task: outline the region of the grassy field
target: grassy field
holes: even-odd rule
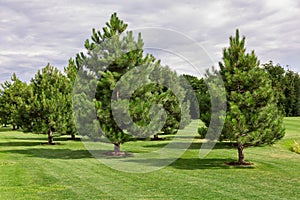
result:
[[[83,199],[300,199],[300,155],[288,150],[295,140],[300,141],[300,118],[285,118],[286,132],[286,137],[274,145],[261,147],[252,147],[245,150],[246,160],[256,163],[250,167],[229,167],[223,162],[235,160],[237,155],[237,150],[222,143],[217,144],[205,159],[199,159],[199,149],[201,145],[201,140],[195,139],[189,149],[174,163],[160,170],[145,174],[121,172],[110,168],[102,164],[89,153],[81,141],[70,141],[63,137],[54,139],[61,144],[52,146],[40,144],[46,141],[46,136],[12,131],[8,128],[0,128],[0,199]],[[125,143],[121,149],[133,152],[152,151],[164,145],[169,141],[139,141]]]

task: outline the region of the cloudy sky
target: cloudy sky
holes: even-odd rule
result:
[[[203,1],[195,0],[184,1],[170,0],[117,1],[107,0],[87,0],[83,1],[75,0],[48,1],[26,0],[0,0],[0,83],[8,79],[14,71],[23,81],[29,81],[38,70],[49,63],[61,69],[67,64],[68,59],[83,50],[84,40],[90,37],[92,28],[100,29],[110,17],[113,12],[117,12],[120,18],[129,24],[129,29],[135,29],[141,31],[145,36],[145,44],[151,35],[151,30],[155,30],[152,36],[157,41],[153,46],[156,50],[147,49],[157,55],[163,62],[184,72],[193,73],[188,63],[194,62],[189,59],[202,60],[203,54],[197,57],[185,56],[183,50],[194,52],[191,41],[205,51],[213,64],[217,63],[222,58],[222,49],[228,46],[228,37],[234,34],[236,28],[240,29],[241,34],[246,36],[246,43],[248,51],[254,49],[262,64],[272,59],[274,63],[279,63],[283,66],[289,65],[290,69],[300,72],[300,0],[279,0],[275,1],[269,0],[249,0],[245,1],[231,0],[226,1],[218,0]],[[169,45],[174,46],[170,50],[163,48]],[[182,42],[175,42],[178,38]],[[162,46],[162,42],[167,43]]]

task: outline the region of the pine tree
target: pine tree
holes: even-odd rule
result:
[[[92,41],[86,40],[85,46],[88,52],[86,56],[82,53],[77,55],[76,61],[79,72],[79,76],[85,76],[85,78],[81,78],[81,81],[87,80],[85,85],[92,85],[92,76],[98,78],[96,92],[94,99],[88,95],[90,87],[84,88],[83,84],[81,84],[82,89],[77,91],[75,98],[77,102],[83,101],[86,107],[91,108],[94,101],[96,108],[96,115],[103,133],[96,133],[95,131],[90,131],[95,134],[87,133],[90,137],[95,138],[99,137],[103,134],[113,143],[115,147],[114,150],[117,155],[120,151],[120,145],[128,140],[131,137],[123,131],[115,122],[111,107],[112,92],[122,75],[137,66],[154,63],[154,57],[149,55],[144,56],[142,48],[143,46],[143,42],[140,33],[136,42],[131,31],[125,32],[128,25],[118,18],[115,12],[102,30],[102,32],[93,29]],[[81,134],[85,134],[84,127],[90,127],[89,129],[93,130],[94,124],[93,119],[88,119],[88,117],[82,115],[77,112],[76,116]],[[122,95],[126,95],[125,91],[116,95],[118,99],[123,98]],[[77,107],[74,109],[82,109],[82,107]]]
[[[11,103],[11,98],[10,89],[12,86],[11,82],[7,81],[5,81],[1,86],[2,88],[0,92],[0,114],[1,124],[5,124],[3,125],[5,126],[11,123],[12,118]]]
[[[293,112],[293,116],[300,116],[300,75],[297,73],[295,73],[295,82],[294,86],[295,90],[295,102]]]
[[[27,107],[28,112],[31,120],[32,130],[35,133],[48,134],[48,144],[53,144],[53,132],[63,133],[66,132],[67,122],[66,123],[67,118],[66,114],[68,110],[67,107],[67,100],[68,90],[66,90],[68,84],[65,76],[56,68],[48,64],[46,67],[38,71],[34,78],[31,80],[32,94],[31,98],[30,103]]]
[[[230,47],[223,50],[223,62],[219,62],[220,68],[220,73],[222,76],[227,93],[228,106],[225,124],[223,131],[223,137],[237,142],[238,154],[238,164],[246,164],[244,157],[244,147],[250,145],[271,144],[284,136],[284,131],[282,122],[283,118],[277,107],[277,101],[275,98],[271,83],[267,74],[263,69],[259,68],[259,62],[254,52],[246,53],[245,44],[245,36],[241,40],[237,29],[235,37],[230,37]]]
[[[150,82],[155,82],[157,83],[146,84],[142,87],[137,89],[132,97],[132,102],[130,102],[130,108],[134,111],[130,112],[135,116],[133,121],[140,122],[145,122],[145,125],[154,119],[150,120],[148,114],[153,105],[161,105],[166,113],[165,122],[161,130],[157,130],[160,131],[164,134],[176,134],[179,129],[183,128],[190,123],[191,119],[190,112],[190,98],[185,99],[186,93],[192,91],[191,87],[184,88],[182,85],[183,83],[187,86],[188,82],[183,80],[178,76],[176,72],[171,70],[168,66],[162,67],[158,62],[151,70],[151,74],[148,78]],[[154,134],[154,140],[158,139],[158,134]],[[145,71],[149,70],[150,66],[146,66]],[[136,109],[140,106],[138,105],[143,105],[140,109]],[[158,119],[158,123],[163,119]],[[131,82],[134,84],[134,81]]]
[[[190,101],[191,106],[190,107],[190,114],[193,120],[194,119],[199,119],[200,113],[203,114],[204,113],[209,110],[211,106],[207,104],[207,101],[204,101],[205,97],[208,92],[208,90],[203,78],[198,79],[197,77],[185,74],[180,76],[182,79],[187,81],[188,85],[185,84],[185,81],[182,82],[182,87],[186,89],[187,93],[185,99],[186,101]],[[192,87],[192,90],[189,90],[189,87]],[[210,100],[208,96],[208,98],[208,103]],[[199,111],[200,108],[200,112]]]
[[[18,79],[15,73],[11,76],[11,81],[7,81],[3,84],[0,86],[2,86],[2,90],[0,92],[1,96],[0,101],[0,113],[3,125],[4,124],[10,124],[13,126],[13,130],[17,129],[17,128],[21,127],[23,118],[20,115],[20,110],[24,101],[28,98],[28,87],[26,83]]]
[[[285,109],[285,113],[287,117],[292,116],[298,116],[300,112],[299,101],[300,103],[300,92],[299,87],[300,89],[299,82],[299,74],[296,73],[291,70],[287,70],[286,74],[285,75],[285,88],[284,92],[285,98],[284,105]]]
[[[278,99],[278,106],[285,114],[285,116],[299,116],[300,114],[300,79],[299,74],[289,69],[286,71],[278,64],[274,66],[271,60],[269,63],[263,64],[263,68],[268,72],[269,76],[269,77],[272,81],[272,86],[275,93],[276,99]]]
[[[145,76],[141,79],[141,74],[149,72],[148,69],[156,74],[156,78],[160,80],[162,79],[169,80],[169,77],[161,76],[167,74],[172,78],[171,70],[166,67],[161,67],[159,62],[151,55],[144,53],[143,48],[144,44],[140,32],[136,40],[132,31],[125,32],[128,25],[118,18],[115,12],[102,30],[97,32],[94,28],[91,40],[86,40],[85,45],[87,51],[87,55],[81,53],[77,55],[76,62],[80,79],[85,84],[80,84],[75,95],[75,110],[91,108],[94,102],[95,104],[97,119],[103,132],[97,133],[93,119],[87,116],[93,116],[93,113],[83,113],[77,112],[76,116],[80,133],[98,139],[103,133],[114,145],[114,150],[115,154],[120,154],[120,145],[129,140],[131,134],[137,137],[148,135],[150,131],[142,128],[148,124],[149,120],[158,122],[162,120],[151,118],[149,112],[153,102],[164,104],[163,106],[167,111],[166,124],[162,131],[175,133],[179,126],[178,110],[181,108],[177,105],[172,95],[170,90],[160,85],[151,84],[151,78]],[[139,75],[128,76],[122,83],[122,90],[118,90],[115,94],[117,84],[121,82],[123,75],[134,69],[138,70]],[[144,81],[144,88],[141,88],[131,96],[128,96],[133,85],[137,84],[140,80]],[[93,83],[96,84],[96,93],[94,97],[90,96]],[[119,111],[118,116],[123,119],[117,122],[114,118],[114,111]],[[129,112],[133,120],[126,120],[128,107],[130,108]],[[86,103],[85,105],[77,106],[79,102]],[[130,105],[126,104],[126,99],[130,99]],[[182,111],[189,105],[184,103]],[[184,95],[184,91],[181,87],[181,96]],[[140,126],[138,130],[133,123]],[[154,125],[150,130],[156,129]],[[149,97],[150,93],[155,96]],[[90,131],[83,130],[88,128]],[[159,70],[155,70],[158,66]],[[96,79],[96,83],[92,82]],[[124,115],[124,118],[120,117]]]
[[[269,63],[266,63],[262,65],[264,67],[262,68],[266,70],[272,83],[272,87],[275,94],[275,98],[278,100],[277,105],[280,110],[280,111],[285,112],[285,106],[284,104],[286,99],[285,96],[284,91],[286,90],[285,79],[285,71],[283,67],[282,67],[278,64],[274,66],[272,61],[269,61]]]
[[[64,68],[64,71],[66,75],[67,87],[64,89],[67,91],[66,94],[66,114],[65,112],[66,118],[66,124],[67,122],[66,133],[64,134],[71,135],[71,139],[74,140],[76,139],[75,135],[77,134],[73,109],[73,90],[77,74],[77,70],[75,62],[73,59],[69,59],[69,61],[68,66]]]

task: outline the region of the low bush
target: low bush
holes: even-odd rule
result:
[[[294,143],[291,148],[292,151],[296,153],[300,154],[300,144],[298,142],[294,141]]]

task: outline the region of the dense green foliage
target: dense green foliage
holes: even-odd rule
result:
[[[227,139],[237,142],[239,157],[238,163],[242,164],[245,163],[244,159],[243,148],[248,145],[271,144],[284,136],[284,132],[281,114],[277,107],[277,100],[267,73],[259,67],[259,62],[253,50],[250,54],[246,53],[245,44],[245,36],[241,40],[237,29],[235,37],[230,37],[230,47],[224,49],[223,54],[223,62],[219,62],[220,68],[220,72],[222,76],[227,93],[227,98],[228,106],[226,115],[226,119],[222,135],[223,139]]]
[[[290,70],[286,70],[278,64],[274,65],[272,61],[269,62],[264,64],[263,63],[262,67],[268,74],[268,76],[272,83],[273,90],[277,104],[278,109],[286,116],[300,116],[300,78],[299,74]],[[191,101],[190,114],[194,119],[199,118],[199,114],[194,112],[197,105],[200,109],[200,119],[204,122],[206,126],[199,127],[199,133],[201,138],[204,138],[207,132],[207,127],[210,121],[211,109],[210,95],[206,84],[207,78],[199,78],[189,75],[182,75],[189,82],[193,89],[198,99]],[[221,137],[220,140],[225,139]],[[186,95],[189,96],[189,94]]]
[[[275,92],[275,96],[278,100],[277,104],[279,109],[281,109],[285,114],[285,116],[300,116],[300,78],[299,74],[290,70],[286,70],[278,64],[274,65],[271,60],[269,63],[263,64],[263,68],[269,73],[269,77],[272,81],[273,92],[274,91]]]
[[[189,111],[190,100],[186,96],[186,92],[192,91],[191,88],[185,88],[180,84],[184,83],[188,84],[188,82],[184,82],[177,76],[176,72],[172,71],[167,67],[161,67],[159,63],[152,66],[148,66],[148,68],[152,68],[151,70],[151,74],[148,81],[153,83],[144,85],[136,90],[131,97],[131,100],[129,108],[131,114],[133,118],[133,121],[142,126],[148,125],[151,121],[157,121],[152,125],[158,126],[154,124],[160,123],[164,119],[165,122],[162,128],[156,132],[161,132],[164,134],[175,134],[179,128],[183,128],[190,123],[190,119],[191,119]],[[161,105],[166,113],[165,119],[161,115],[155,114],[151,117],[149,114],[153,108],[152,105]],[[157,116],[157,119],[153,119],[153,116]],[[133,84],[135,81],[129,81]],[[145,132],[144,136],[148,134]],[[147,75],[145,75],[145,80],[146,79]],[[128,77],[126,77],[127,81],[128,81]],[[155,83],[152,82],[154,79]],[[151,134],[151,130],[149,133]]]
[[[121,144],[129,140],[132,135],[139,137],[149,134],[149,130],[142,129],[139,133],[135,133],[141,129],[133,124],[136,124],[141,127],[147,126],[151,120],[149,114],[153,104],[161,104],[166,111],[166,122],[161,130],[166,134],[175,133],[178,128],[180,128],[179,124],[184,125],[188,124],[190,119],[189,115],[186,111],[189,105],[187,100],[182,106],[178,98],[168,86],[174,85],[169,82],[174,79],[177,75],[168,68],[161,66],[159,61],[155,62],[154,56],[148,54],[144,55],[143,48],[144,44],[140,33],[135,41],[132,30],[125,32],[127,28],[127,24],[120,20],[115,13],[111,17],[110,21],[106,23],[106,27],[102,28],[102,31],[97,31],[93,28],[93,34],[91,40],[86,40],[85,46],[87,50],[87,55],[82,53],[77,55],[77,67],[82,75],[94,78],[82,78],[83,84],[78,87],[83,87],[87,82],[92,84],[96,78],[97,82],[95,100],[88,93],[81,89],[76,98],[81,99],[87,103],[83,106],[91,105],[91,102],[95,102],[97,119],[99,121],[102,133],[98,133],[94,131],[88,136],[99,137],[104,134],[115,146],[115,152],[118,152]],[[144,85],[133,94],[130,92],[133,86],[141,81]],[[130,115],[134,120],[125,120],[128,108],[126,101],[131,100],[129,108]],[[185,93],[179,84],[177,90],[180,97],[184,99]],[[122,82],[121,88],[117,91],[116,87],[120,82],[127,72],[126,80]],[[138,75],[128,75],[128,72],[135,69]],[[116,122],[114,111],[120,113],[116,116],[123,119]],[[145,73],[153,74],[154,78],[148,75],[141,75]],[[158,84],[152,84],[154,80]],[[158,123],[162,119],[156,119]],[[88,125],[86,124],[79,124],[82,126]],[[84,100],[84,97],[90,96]],[[81,118],[85,116],[77,116]],[[114,104],[111,103],[114,99]]]
[[[65,117],[66,119],[65,118],[66,127],[65,132],[62,132],[62,134],[72,135],[71,136],[71,138],[74,140],[77,133],[75,122],[74,114],[73,110],[73,89],[77,75],[77,69],[74,60],[70,59],[67,67],[65,67],[64,71],[66,75],[66,77],[65,82],[66,80],[65,89],[66,93],[64,94],[66,95],[65,100],[65,112],[64,110]]]
[[[48,142],[52,144],[52,133],[55,131],[61,134],[70,134],[74,136],[76,132],[73,116],[72,103],[72,97],[73,83],[76,77],[75,64],[71,59],[69,66],[65,69],[66,75],[64,75],[57,69],[49,65],[37,72],[36,76],[32,79],[30,84],[20,81],[14,73],[10,81],[12,82],[6,81],[2,86],[0,104],[0,117],[2,124],[11,124],[14,129],[21,127],[25,133],[31,131],[38,133],[48,134],[49,138]]]
[[[1,123],[4,124],[12,124],[13,128],[14,129],[18,128],[22,125],[23,121],[22,112],[22,108],[27,98],[29,97],[30,93],[29,89],[26,83],[19,80],[15,74],[11,77],[11,82],[7,81],[3,84],[1,84],[2,89],[0,91],[0,115]]]
[[[53,132],[56,131],[62,133],[66,132],[68,115],[68,101],[67,97],[68,93],[67,87],[68,83],[65,76],[54,67],[48,64],[46,67],[38,71],[34,78],[31,80],[31,84],[33,95],[27,109],[30,116],[31,121],[32,131],[36,133],[48,134],[48,143],[51,144],[53,143]]]
[[[193,91],[189,90],[186,91],[188,91],[185,98],[190,101],[191,106],[190,107],[190,114],[193,120],[194,119],[199,119],[199,115],[201,120],[205,122],[206,126],[208,122],[209,121],[206,113],[210,112],[211,106],[210,97],[206,83],[204,78],[198,78],[194,76],[184,74],[182,77],[184,79],[189,83],[189,87],[185,85],[186,81],[182,83],[184,88],[187,88],[192,87]],[[194,93],[195,95],[191,94]],[[192,99],[195,98],[196,96],[196,99]]]

